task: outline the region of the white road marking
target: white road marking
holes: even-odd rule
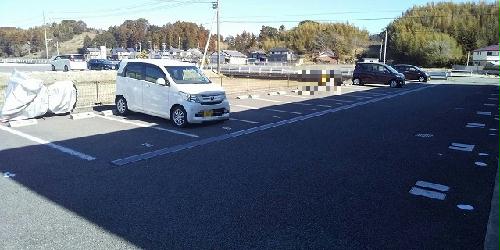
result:
[[[144,146],[148,148],[151,147],[153,147],[153,145],[148,143],[144,143],[140,145],[143,146]]]
[[[270,111],[282,113],[287,113],[298,114],[298,115],[302,114],[301,112],[297,112],[291,111],[293,112],[283,110],[275,109],[266,109],[264,110]]]
[[[370,96],[363,96],[348,94],[344,94],[340,96],[343,96],[352,97],[360,99],[369,99],[374,97]]]
[[[128,120],[106,116],[95,116],[97,117],[113,121],[121,122],[121,123],[133,125],[138,127],[155,129],[156,130],[168,132],[180,135],[182,135],[194,138],[198,138],[200,136],[193,134],[187,133],[180,131],[158,127],[154,127],[159,125],[154,123],[149,123],[135,122]]]
[[[24,138],[31,141],[35,142],[39,144],[45,145],[54,149],[58,150],[62,152],[76,157],[84,160],[91,161],[96,159],[95,157],[82,153],[66,147],[56,144],[28,134],[6,127],[2,126],[0,126],[0,130],[6,131],[7,132]]]
[[[420,133],[415,135],[416,137],[425,138],[430,138],[434,136],[433,134],[424,134]]]
[[[321,107],[331,108],[333,106],[329,105],[315,105]]]
[[[492,133],[488,134],[491,136],[496,136],[496,134]]]
[[[485,115],[490,116],[491,114],[491,112],[477,111],[476,114],[481,115]]]
[[[33,125],[37,124],[37,120],[35,119],[28,119],[26,120],[10,121],[9,124],[10,127],[21,127]]]
[[[92,112],[83,112],[81,113],[75,113],[70,115],[70,119],[75,120],[90,118],[95,117],[95,114]]]
[[[494,106],[492,107],[497,106],[496,104],[486,103],[482,105],[487,106]]]
[[[312,108],[309,110],[313,111],[317,111],[317,109],[316,108]]]
[[[464,144],[460,143],[452,143],[450,147],[449,145],[449,149],[457,150],[461,151],[472,152],[475,146],[475,145]]]
[[[251,106],[243,105],[230,105],[233,106],[243,108],[255,110],[259,109],[259,108]]]
[[[292,97],[302,99],[312,99],[308,97],[307,97],[292,95],[281,95],[283,96]]]
[[[474,207],[470,205],[462,204],[458,204],[457,207],[462,210],[466,210],[470,211],[474,209]]]
[[[498,100],[498,98],[488,98],[488,100]]]
[[[497,131],[497,129],[493,128],[488,129],[491,131]]]
[[[476,161],[474,164],[477,166],[483,167],[488,165],[487,164],[483,162]]]
[[[417,181],[415,185],[418,186],[425,188],[428,188],[443,192],[445,192],[449,191],[449,187],[441,184],[437,184],[424,181]]]
[[[295,117],[286,120],[282,120],[242,130],[237,131],[227,134],[202,139],[184,144],[164,148],[137,155],[132,155],[124,158],[116,159],[110,163],[117,166],[121,166],[156,157],[171,154],[180,151],[190,149],[192,148],[226,140],[274,128],[318,117],[361,106],[397,97],[435,87],[439,85],[427,85],[427,86],[399,92],[394,94],[355,103],[309,114]]]
[[[275,118],[279,118],[278,119],[282,117],[274,115],[271,117]]]
[[[342,100],[330,98],[321,98],[321,100],[335,101],[340,102],[350,103],[354,103],[355,101],[346,100]]]
[[[227,130],[231,130],[231,127],[222,127],[222,129]]]
[[[259,122],[248,120],[243,119],[229,118],[229,120],[236,121],[238,121],[251,124],[258,124]]]
[[[262,98],[252,98],[253,100],[257,100],[269,102],[276,103],[284,103],[281,101],[268,99]]]
[[[487,156],[490,154],[486,153],[480,153],[477,155],[482,156]]]
[[[485,126],[485,124],[479,123],[467,123],[466,128],[484,128]]]
[[[434,191],[427,190],[416,187],[412,187],[410,191],[408,192],[411,194],[419,196],[422,196],[433,199],[443,200],[446,198],[446,194]]]
[[[313,104],[304,103],[303,103],[292,102],[287,104],[291,104],[305,106],[312,106]]]

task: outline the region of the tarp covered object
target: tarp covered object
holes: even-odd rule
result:
[[[59,114],[69,112],[74,108],[76,101],[76,89],[71,81],[64,81],[56,82],[48,87],[44,86],[43,81],[30,78],[22,72],[14,71],[9,80],[5,93],[5,101],[1,110],[0,119],[6,121],[27,119],[42,116],[49,112]]]

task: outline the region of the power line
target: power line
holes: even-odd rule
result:
[[[373,11],[342,11],[340,12],[325,12],[319,13],[299,14],[295,14],[275,15],[265,15],[245,16],[224,16],[224,19],[243,18],[265,18],[281,16],[282,17],[299,17],[318,16],[331,15],[352,14],[359,14],[370,13]],[[376,11],[379,13],[404,12],[400,10],[383,10],[381,11]]]

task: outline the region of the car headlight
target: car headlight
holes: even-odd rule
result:
[[[188,102],[193,102],[200,103],[200,99],[199,99],[198,95],[193,95],[183,92],[179,92],[179,93],[183,100],[190,101]]]

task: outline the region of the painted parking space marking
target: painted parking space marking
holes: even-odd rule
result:
[[[480,156],[487,156],[490,154],[482,152],[477,154]]]
[[[91,161],[96,159],[95,157],[85,154],[69,148],[53,143],[37,137],[9,128],[8,127],[0,126],[0,130],[2,130],[11,134],[16,135],[36,143],[47,146],[54,149],[67,154],[74,156],[83,160]]]
[[[493,98],[492,99],[491,97],[486,99],[490,100],[498,100],[498,98]]]
[[[462,210],[472,211],[474,208],[473,206],[465,204],[458,204],[457,207]]]
[[[493,107],[498,106],[496,104],[487,103],[483,104],[485,106],[489,106]]]
[[[198,138],[200,136],[193,134],[184,132],[176,130],[168,129],[160,127],[155,127],[159,124],[149,123],[136,122],[132,121],[108,116],[103,116],[99,115],[95,117],[97,117],[108,120],[115,121],[136,126],[138,127],[155,129],[156,130],[168,132],[180,135],[182,135],[194,138]]]
[[[487,164],[483,162],[477,161],[474,163],[476,166],[483,167],[487,166]]]
[[[449,191],[449,187],[441,184],[437,184],[424,181],[417,181],[415,185],[420,187],[432,189],[443,192],[445,192]]]
[[[260,122],[248,120],[242,119],[233,118],[229,118],[229,120],[233,121],[237,121],[251,124],[257,124]]]
[[[343,100],[332,98],[321,98],[321,100],[333,101],[340,102],[349,103],[353,103],[356,101],[347,100]]]
[[[291,104],[296,105],[307,106],[311,106],[314,104],[304,103],[290,102],[292,103],[288,103]]]
[[[397,97],[435,87],[439,85],[429,85],[427,86],[413,89],[381,97],[355,103],[331,109],[320,111],[313,113],[275,122],[268,123],[260,126],[237,131],[231,133],[213,137],[211,137],[195,141],[170,147],[168,147],[152,151],[137,155],[132,155],[124,158],[116,159],[110,163],[117,166],[121,166],[157,157],[174,153],[183,150],[191,149],[197,147],[238,137],[282,126],[322,116],[357,107]]]
[[[239,105],[230,105],[233,106],[242,108],[254,110],[258,110],[259,108],[251,106],[245,105],[241,105],[237,104]]]
[[[301,112],[297,112],[291,111],[293,112],[283,110],[275,109],[266,109],[264,110],[270,111],[282,113],[290,113],[299,115],[303,114]]]
[[[480,115],[491,116],[491,112],[479,111],[477,111],[476,114]]]
[[[446,194],[439,192],[428,190],[416,187],[412,187],[409,193],[418,196],[422,196],[433,199],[443,200],[446,198]]]
[[[253,100],[257,100],[262,101],[276,103],[283,103],[283,101],[274,100],[270,99],[260,98],[252,98]]]
[[[468,152],[472,152],[475,146],[475,145],[464,144],[460,143],[453,143],[447,148],[455,150]]]
[[[9,124],[10,127],[23,127],[28,126],[35,125],[37,124],[37,120],[35,119],[28,119],[26,120],[10,121]]]
[[[315,105],[319,107],[331,108],[333,106],[329,105]]]
[[[484,128],[485,126],[485,124],[481,123],[467,123],[466,128]]]

